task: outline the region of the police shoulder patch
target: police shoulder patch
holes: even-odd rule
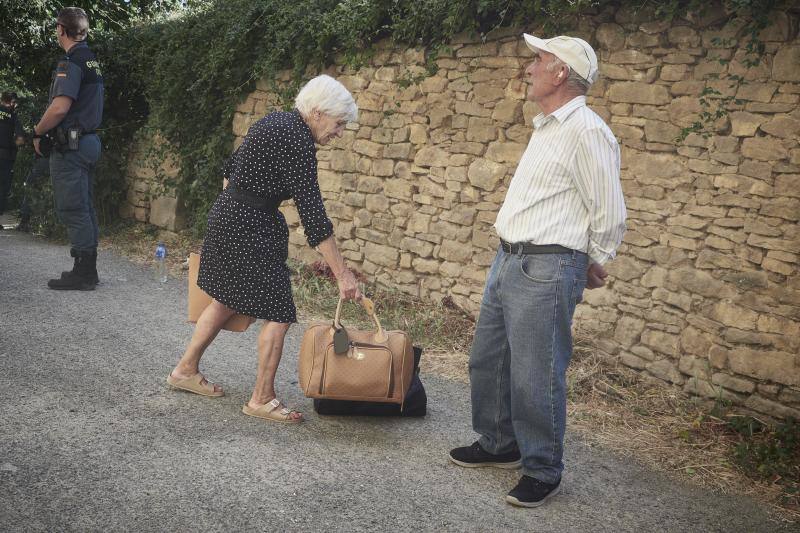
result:
[[[56,72],[56,76],[66,78],[68,75],[68,68],[69,60],[64,59],[57,62]]]

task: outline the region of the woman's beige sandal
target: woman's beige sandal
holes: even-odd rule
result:
[[[286,423],[300,423],[303,419],[301,414],[301,418],[294,418],[290,415],[294,413],[300,414],[298,411],[292,410],[282,405],[279,400],[276,398],[268,403],[257,408],[252,408],[247,404],[243,405],[242,412],[247,415],[262,418],[271,421]]]
[[[224,390],[216,391],[213,383],[209,382],[200,372],[188,378],[181,379],[173,377],[171,373],[167,378],[167,383],[172,387],[208,397],[220,397],[224,395]]]

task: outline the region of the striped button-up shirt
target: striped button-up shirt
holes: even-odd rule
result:
[[[512,179],[505,199],[496,219],[495,227],[500,238],[510,243],[557,244],[571,249],[587,252],[593,262],[602,264],[613,258],[625,231],[626,210],[620,180],[620,150],[614,135],[602,119],[586,106],[585,96],[578,96],[547,116],[540,114],[533,119],[534,132]]]

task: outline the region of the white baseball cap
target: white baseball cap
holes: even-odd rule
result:
[[[523,34],[527,46],[535,52],[543,51],[553,54],[590,83],[595,81],[598,69],[597,57],[592,47],[585,41],[577,37],[561,36],[548,39],[541,39],[529,34]]]

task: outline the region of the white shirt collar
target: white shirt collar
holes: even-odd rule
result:
[[[556,119],[559,123],[563,123],[575,110],[586,105],[586,98],[583,94],[572,99],[548,115],[541,113],[533,118],[533,126],[537,129],[539,128],[552,117]]]

